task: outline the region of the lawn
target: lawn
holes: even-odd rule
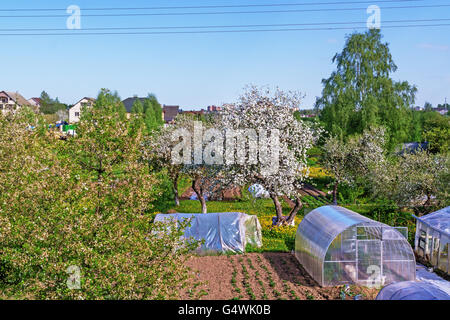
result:
[[[312,210],[332,202],[331,195],[326,198],[315,198],[311,196],[300,197],[304,207],[299,212],[295,220],[295,226],[285,227],[272,227],[272,218],[276,215],[272,199],[254,199],[248,190],[248,185],[242,189],[242,198],[235,201],[207,201],[208,212],[241,212],[258,217],[262,228],[263,244],[262,248],[247,247],[247,252],[290,252],[294,249],[296,232],[299,224],[304,216]],[[376,203],[372,202],[363,196],[360,190],[348,187],[343,187],[339,196],[339,205],[375,220],[395,227],[408,227],[409,242],[414,246],[415,221],[410,212],[401,211],[396,207],[383,202]],[[314,150],[311,164],[310,177],[306,182],[327,193],[332,178],[315,162],[319,156],[318,151]],[[180,206],[175,207],[170,199],[160,211],[166,213],[169,209],[181,213],[197,213],[201,212],[200,202],[196,200],[180,200]],[[180,195],[190,187],[190,180],[186,177],[182,177],[179,182]],[[280,199],[283,208],[283,212],[286,216],[290,211],[290,207],[284,200]]]
[[[263,242],[263,246],[260,248],[247,247],[247,252],[289,252],[294,250],[295,240],[295,236],[298,225],[307,213],[316,208],[325,205],[325,203],[310,196],[305,196],[301,198],[304,205],[303,210],[300,210],[295,220],[295,226],[277,227],[272,227],[272,219],[275,215],[274,205],[271,199],[254,199],[244,193],[243,199],[234,201],[207,201],[208,212],[241,212],[252,215],[256,215],[260,222],[262,228]],[[397,210],[388,206],[384,206],[381,204],[368,203],[366,204],[344,204],[343,206],[370,218],[393,226],[404,226],[408,227],[409,241],[413,243],[415,228],[415,222],[411,215],[411,213]],[[197,213],[201,212],[201,207],[199,201],[189,200],[183,200],[178,207],[170,208],[180,213]],[[288,214],[290,209],[286,202],[282,200],[283,210],[284,214]]]

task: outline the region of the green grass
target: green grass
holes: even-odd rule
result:
[[[298,225],[305,214],[311,210],[326,204],[326,199],[309,196],[303,196],[301,200],[304,206],[303,210],[300,210],[296,218],[294,227],[289,227],[275,228],[271,226],[272,217],[276,215],[273,203],[271,199],[253,199],[246,187],[242,188],[242,198],[235,201],[207,201],[207,208],[209,213],[218,212],[243,212],[250,215],[257,215],[262,227],[263,245],[261,248],[247,246],[246,252],[289,252],[294,249],[295,243],[295,236]],[[415,230],[415,222],[410,213],[400,211],[394,207],[387,205],[383,202],[377,203],[364,203],[367,199],[359,199],[358,204],[339,204],[370,218],[393,226],[408,226],[409,240],[412,241]],[[187,200],[183,200],[178,207],[171,206],[170,209],[173,209],[180,213],[197,213],[201,212],[201,206],[199,201]],[[284,214],[287,215],[290,211],[289,206],[281,199]],[[187,181],[183,180],[182,185],[185,190],[188,186]]]

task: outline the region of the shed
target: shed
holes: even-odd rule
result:
[[[204,244],[198,249],[198,253],[204,254],[222,252],[244,252],[247,244],[259,247],[262,246],[262,236],[260,223],[256,216],[238,212],[230,212],[228,213],[188,214],[184,213],[168,214],[158,214],[155,218],[155,222],[159,221],[161,222],[173,220],[178,221],[182,221],[186,219],[192,219],[189,227],[184,230],[184,238],[193,238],[200,241],[204,239]]]
[[[380,286],[396,281],[402,281],[415,280],[415,255],[404,234],[395,228],[382,223],[377,222],[345,208],[337,206],[323,206],[312,211],[304,217],[298,228],[295,243],[295,256],[309,274],[322,286],[332,286],[352,283],[370,286]]]
[[[415,239],[415,250],[418,256],[423,258],[437,268],[450,275],[449,245],[450,235],[450,206],[421,217],[416,217],[417,221]]]
[[[436,286],[430,283],[424,282],[409,281],[400,282],[391,284],[383,288],[377,295],[376,300],[450,300],[450,296],[445,292],[440,289]]]

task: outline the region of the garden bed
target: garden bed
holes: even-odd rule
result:
[[[191,258],[187,263],[194,275],[192,285],[182,293],[182,299],[253,300],[341,300],[344,296],[346,300],[353,300],[356,295],[359,299],[374,300],[379,290],[355,286],[347,287],[343,286],[322,288],[316,283],[300,265],[292,254],[288,253],[264,252],[266,253],[252,253],[241,255],[230,255],[195,257]]]

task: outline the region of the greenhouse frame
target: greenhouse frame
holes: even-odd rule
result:
[[[322,286],[333,286],[345,284],[356,284],[370,286],[381,286],[394,282],[415,280],[416,272],[416,263],[413,250],[407,240],[407,228],[395,228],[370,219],[348,209],[337,206],[324,206],[311,211],[304,217],[298,228],[295,243],[295,256],[309,274]]]
[[[426,215],[422,217],[415,217],[417,220],[415,239],[415,250],[418,256],[422,257],[429,262],[435,267],[448,274],[450,274],[449,242],[450,238],[450,206]]]

